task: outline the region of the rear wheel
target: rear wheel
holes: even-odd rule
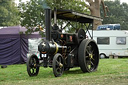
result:
[[[83,72],[92,72],[96,70],[98,66],[99,60],[99,51],[97,45],[94,40],[90,39],[84,39],[81,43],[78,50],[78,60],[80,67]]]
[[[56,53],[53,59],[53,72],[55,77],[58,77],[62,75],[64,70],[64,64],[63,59],[61,54],[57,53],[57,55]]]
[[[29,76],[37,76],[39,71],[39,61],[36,55],[34,54],[32,55],[28,58],[27,65],[27,71]]]

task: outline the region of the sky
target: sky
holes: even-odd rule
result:
[[[128,4],[128,0],[120,0],[122,4],[122,2],[124,2]]]
[[[29,1],[31,0],[20,0],[23,2]],[[19,0],[15,0],[15,1],[18,5],[19,1]]]
[[[128,0],[120,0],[122,4],[122,2],[124,2],[128,4]],[[31,0],[22,0],[24,2],[29,1]],[[16,3],[20,2],[18,1],[20,0],[15,0]]]
[[[120,0],[121,4],[122,3],[124,2],[128,4],[128,0]],[[18,5],[19,4],[19,0],[15,0],[15,1],[17,4]],[[29,1],[31,0],[20,0],[23,2]],[[112,0],[110,1],[115,1],[113,0]]]

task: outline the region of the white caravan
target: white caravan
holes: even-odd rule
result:
[[[100,52],[101,57],[109,57],[111,55],[122,56],[120,57],[124,56],[128,56],[128,31],[124,30],[94,30],[93,33],[93,38],[97,43],[99,50],[99,54]],[[89,36],[88,32],[87,35],[88,36]]]

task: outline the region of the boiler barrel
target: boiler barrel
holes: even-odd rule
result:
[[[38,47],[39,52],[41,52],[43,54],[55,54],[59,52],[62,52],[63,49],[67,49],[67,46],[61,46],[59,45],[55,42],[44,41],[40,43]]]

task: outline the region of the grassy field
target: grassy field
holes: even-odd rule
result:
[[[64,74],[60,77],[54,77],[53,73],[51,68],[45,68],[41,67],[38,76],[34,77],[29,77],[26,70],[26,66],[25,64],[19,65],[11,65],[4,69],[0,68],[0,85],[128,85],[128,59],[100,59],[100,61],[98,69],[96,72],[88,73],[81,73],[83,72],[79,69],[81,68],[74,68],[69,70],[71,71],[64,72]]]

